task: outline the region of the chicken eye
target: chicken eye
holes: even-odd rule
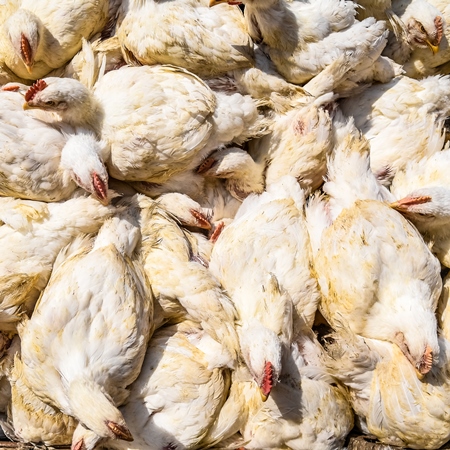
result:
[[[46,101],[45,104],[46,106],[50,106],[53,107],[57,105],[58,104],[54,101]]]

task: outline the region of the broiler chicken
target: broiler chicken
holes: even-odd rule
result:
[[[353,409],[358,416],[358,423],[363,432],[375,436],[384,444],[415,449],[438,449],[450,439],[450,428],[448,419],[450,411],[447,399],[450,391],[450,361],[449,308],[448,304],[449,292],[449,277],[445,281],[442,295],[439,301],[438,316],[440,332],[439,339],[440,355],[438,364],[419,381],[416,372],[405,356],[396,345],[386,342],[365,338],[352,334],[345,326],[345,322],[341,323],[336,332],[327,337],[327,349],[331,357],[326,364],[335,376],[343,382],[348,388]]]
[[[245,369],[241,368],[233,373],[230,393],[215,423],[206,437],[206,443],[221,441],[239,430],[241,435],[241,445],[248,449],[275,448],[275,449],[288,448],[294,450],[328,450],[342,448],[344,438],[353,426],[353,415],[345,390],[330,374],[321,361],[323,350],[311,330],[304,329],[283,356],[283,367],[279,381],[273,389],[270,397],[264,403],[251,380],[250,374],[245,374]]]
[[[189,321],[184,321],[178,324],[163,328],[157,331],[150,342],[139,378],[132,385],[129,400],[121,409],[124,418],[130,425],[130,430],[135,438],[132,443],[106,441],[108,448],[123,450],[157,450],[173,448],[201,448],[200,443],[215,419],[228,393],[230,375],[227,364],[234,365],[234,361],[229,361],[221,346],[196,324]]]
[[[141,236],[139,226],[139,208],[128,203],[128,208],[105,221],[97,236],[81,236],[60,252],[54,266],[52,274],[31,318],[22,323],[19,332],[22,344],[22,380],[40,399],[80,422],[79,427],[90,429],[99,438],[123,439],[129,441],[134,439],[117,407],[124,403],[129,393],[126,388],[138,377],[149,339],[153,331],[153,299],[150,286],[140,263],[139,249]],[[73,449],[83,448],[84,442],[81,438],[72,442]],[[35,350],[39,341],[39,351]]]
[[[14,431],[14,438],[22,442],[31,442],[38,443],[42,442],[49,446],[54,445],[66,445],[71,443],[72,436],[78,424],[77,420],[72,417],[65,414],[41,400],[27,385],[23,379],[22,364],[18,355],[14,359],[14,363],[9,377],[11,382],[11,403],[8,416],[9,421]]]
[[[156,0],[124,0],[122,8],[123,19],[118,28],[117,35],[127,62],[150,65],[157,64],[172,64],[186,69],[205,78],[224,74],[235,69],[253,66],[253,43],[247,32],[244,17],[238,8],[225,5],[211,9],[208,4],[209,0],[173,0],[169,2],[160,2]]]
[[[313,97],[304,97],[287,101],[286,109],[275,114],[270,125],[270,133],[257,140],[252,140],[249,144],[249,151],[257,164],[265,168],[265,182],[267,186],[280,180],[283,176],[288,175],[295,177],[299,182],[303,189],[315,190],[322,184],[326,169],[327,156],[331,153],[334,144],[332,134],[332,118],[327,108],[331,105],[333,107],[333,97],[327,94],[317,99]]]
[[[433,5],[433,1],[423,0],[394,0],[382,1],[360,0],[358,3],[363,7],[358,10],[358,17],[360,19],[372,16],[379,20],[386,20],[391,30],[388,42],[382,54],[388,56],[400,64],[405,64],[411,56],[412,52],[416,49],[427,49],[428,53],[432,56],[439,52],[439,47],[446,27],[446,23],[443,15],[439,8]]]
[[[383,201],[390,196],[376,180],[369,167],[368,142],[351,131],[347,139],[336,150],[333,159],[329,162],[328,179],[322,189],[331,197],[325,207],[329,216],[329,225],[323,229],[319,246],[314,259],[314,264],[322,294],[319,310],[330,325],[335,327],[342,318],[354,332],[366,337],[388,341],[397,344],[421,378],[438,362],[439,351],[435,311],[442,286],[439,262],[432,254],[417,231],[410,223]]]
[[[303,84],[319,73],[323,69],[341,56],[347,54],[360,61],[366,57],[374,61],[379,57],[387,41],[387,33],[384,22],[377,22],[371,17],[362,22],[355,21],[356,3],[346,0],[335,1],[323,0],[319,2],[306,1],[264,0],[242,0],[245,7],[244,11],[250,36],[264,49],[274,64],[278,72],[290,83]],[[213,0],[211,4],[223,3],[228,0]],[[228,3],[236,3],[229,0]]]
[[[186,196],[171,193],[163,195],[156,201],[141,195],[138,200],[142,210],[141,226],[143,239],[142,250],[145,271],[150,281],[155,297],[161,308],[164,321],[178,322],[187,318],[196,322],[214,339],[220,342],[233,360],[237,358],[239,347],[235,327],[236,312],[232,303],[217,280],[208,269],[208,259],[203,256],[196,236],[182,227],[180,223],[202,229],[210,229],[211,225],[207,217],[208,211]]]
[[[60,68],[70,60],[82,47],[82,38],[88,39],[103,30],[115,14],[115,11],[120,4],[120,0],[81,1],[71,0],[63,0],[56,3],[50,0],[42,0],[38,2],[31,0],[22,0],[19,7],[7,20],[0,35],[0,53],[4,65],[17,76],[29,80],[36,80],[45,76],[54,69]]]
[[[264,396],[268,396],[281,371],[281,361],[282,349],[291,344],[292,334],[289,330],[301,323],[312,325],[319,298],[316,280],[311,270],[311,254],[308,234],[303,213],[304,194],[294,177],[285,176],[280,181],[269,186],[267,191],[258,196],[254,194],[247,197],[244,201],[232,223],[225,227],[213,248],[210,264],[210,269],[230,295],[238,314],[238,330],[242,354],[251,373]]]
[[[233,219],[243,200],[251,193],[261,193],[264,189],[264,166],[257,164],[245,150],[237,147],[222,147],[208,155],[195,170],[187,170],[175,175],[162,184],[142,182],[134,182],[130,183],[136,190],[153,198],[165,193],[176,192],[189,196],[201,206],[210,210],[212,215],[210,219],[212,225]]]
[[[441,12],[446,26],[443,27],[443,36],[439,44],[438,51],[431,53],[427,48],[416,48],[411,54],[409,59],[404,65],[405,74],[413,78],[420,79],[432,75],[440,74],[444,75],[450,73],[449,63],[450,59],[450,49],[449,45],[450,31],[449,22],[450,24],[450,5],[444,0],[426,0]]]
[[[41,80],[25,92],[25,106],[21,93],[8,90],[0,90],[0,115],[1,119],[0,140],[2,151],[0,155],[0,172],[2,179],[0,195],[43,201],[57,201],[68,198],[75,190],[79,186],[91,193],[101,202],[108,202],[110,197],[108,193],[108,175],[104,162],[106,148],[90,130],[78,130],[68,121],[64,121],[64,117],[77,114],[82,100],[76,96],[80,83],[73,80],[47,79],[47,81]],[[45,111],[28,110],[39,104],[39,98],[45,93]],[[53,112],[64,108],[62,121],[58,121]]]
[[[145,181],[161,183],[180,171],[196,168],[210,152],[220,146],[234,142],[238,144],[267,132],[268,120],[258,110],[259,103],[251,98],[237,93],[230,96],[213,92],[201,79],[181,68],[157,65],[159,66],[126,67],[106,73],[95,86],[95,96],[104,108],[103,137],[111,147],[111,157],[107,164],[110,175],[118,179],[129,181]],[[110,85],[116,85],[117,89],[111,90]]]

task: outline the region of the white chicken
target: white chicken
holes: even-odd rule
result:
[[[147,65],[160,64],[172,64],[186,69],[204,78],[223,74],[234,69],[251,66],[253,62],[253,43],[248,34],[243,14],[238,8],[223,5],[216,9],[209,9],[209,0],[173,0],[169,2],[160,2],[156,0],[123,0],[122,13],[124,17],[117,31],[117,35],[128,63],[136,62]]]
[[[314,191],[322,184],[326,169],[327,156],[331,153],[334,143],[332,133],[332,120],[328,108],[334,108],[333,97],[330,93],[316,99],[312,97],[304,97],[290,101],[284,111],[275,114],[270,125],[271,133],[249,143],[249,152],[258,164],[265,168],[265,182],[267,186],[280,180],[283,176],[288,175],[295,177],[303,189]]]
[[[449,65],[450,57],[450,49],[449,45],[450,31],[449,22],[450,24],[450,6],[446,0],[426,0],[441,12],[444,18],[445,23],[443,36],[439,45],[438,51],[431,53],[428,49],[422,48],[416,48],[411,54],[409,59],[404,65],[405,74],[411,77],[419,79],[430,75],[441,74],[446,74],[450,73]]]
[[[143,239],[142,244],[142,251],[145,270],[151,284],[155,297],[161,308],[166,321],[178,322],[186,318],[198,322],[211,337],[221,343],[232,359],[237,359],[239,346],[236,334],[235,325],[236,312],[233,305],[221,286],[208,269],[208,259],[203,256],[196,236],[182,227],[179,222],[196,227],[209,229],[211,225],[207,218],[208,211],[186,196],[168,193],[154,201],[144,195],[139,196],[139,204],[142,209],[141,226]]]
[[[198,166],[206,155],[221,145],[233,142],[239,144],[253,137],[261,136],[267,131],[268,121],[258,110],[259,103],[251,98],[237,93],[230,96],[213,92],[201,79],[181,68],[157,65],[159,66],[126,67],[106,73],[95,86],[95,95],[104,108],[103,137],[111,147],[111,157],[107,164],[110,175],[118,179],[130,181],[146,181],[161,183],[180,171]],[[111,85],[119,87],[111,91]]]
[[[316,280],[311,270],[311,253],[308,233],[306,227],[303,209],[304,205],[304,195],[295,178],[286,175],[280,181],[269,186],[266,191],[260,195],[250,195],[244,201],[233,222],[224,229],[213,248],[210,264],[210,269],[230,295],[238,314],[238,330],[243,357],[252,375],[266,398],[270,392],[271,388],[275,385],[281,371],[281,356],[283,347],[291,345],[291,332],[293,316],[295,328],[300,323],[312,324],[319,299],[319,295]]]
[[[230,376],[227,364],[234,365],[234,361],[230,361],[227,352],[195,323],[185,320],[179,324],[157,330],[150,343],[139,378],[131,385],[129,401],[120,409],[135,439],[132,443],[107,441],[105,445],[109,448],[123,450],[149,450],[201,448],[201,441],[216,418],[227,395],[230,381]]]
[[[73,128],[77,131],[83,131],[88,130],[94,132],[99,138],[101,131],[102,111],[101,106],[92,94],[92,92],[78,80],[68,78],[48,77],[35,82],[25,94],[25,103],[22,107],[26,110],[34,109],[39,111],[38,117],[63,129],[65,124]],[[12,91],[14,90],[21,91],[21,85],[9,84],[3,88],[3,90]]]
[[[94,195],[99,201],[107,203],[111,196],[108,192],[108,174],[103,161],[106,157],[104,144],[89,130],[78,131],[64,120],[59,122],[51,111],[64,108],[64,115],[68,116],[77,109],[80,99],[73,99],[73,83],[66,83],[59,79],[52,79],[48,82],[41,80],[25,92],[26,109],[38,104],[38,96],[48,89],[46,93],[47,111],[24,111],[22,93],[6,90],[0,91],[0,143],[2,147],[0,158],[0,172],[2,179],[0,195],[45,201],[57,201],[67,198],[74,192],[78,185]]]
[[[24,313],[31,315],[35,303],[48,281],[55,260],[60,250],[67,245],[80,233],[94,233],[100,228],[104,220],[113,215],[117,208],[112,206],[104,206],[93,198],[79,196],[63,202],[48,203],[8,198],[0,198],[0,240],[4,255],[0,264],[0,330],[14,332],[17,324]]]
[[[325,319],[334,327],[342,317],[354,333],[364,336],[396,343],[416,370],[419,377],[429,372],[438,359],[439,352],[435,311],[442,286],[439,262],[431,253],[416,229],[399,214],[382,201],[389,196],[376,180],[369,167],[368,142],[351,132],[348,137],[335,151],[334,158],[329,162],[328,180],[322,189],[331,197],[325,208],[329,213],[331,224],[323,230],[315,259],[315,268],[322,294],[320,310]]]
[[[38,2],[31,0],[22,0],[19,7],[7,20],[0,35],[0,52],[3,63],[14,74],[24,79],[33,80],[44,77],[52,70],[61,67],[71,59],[81,48],[83,38],[89,39],[95,34],[102,31],[114,14],[121,1],[115,0],[85,1],[81,2],[74,0],[63,0],[57,3],[45,0]]]
[[[22,344],[22,380],[43,401],[80,421],[79,427],[91,429],[99,438],[123,439],[129,441],[133,439],[123,418],[117,407],[124,403],[129,393],[126,388],[138,377],[149,339],[152,333],[153,299],[149,284],[139,260],[140,233],[139,226],[139,208],[130,207],[106,221],[95,238],[89,236],[77,238],[59,254],[48,283],[31,318],[22,323],[19,332]],[[82,448],[85,443],[81,440],[71,442],[74,449]],[[39,351],[35,350],[39,341]]]
[[[233,373],[230,393],[219,415],[218,419],[209,432],[205,442],[221,441],[239,430],[241,434],[241,445],[248,449],[275,448],[287,448],[295,450],[328,450],[342,448],[343,441],[353,426],[353,415],[345,390],[330,374],[321,361],[323,350],[311,331],[304,329],[283,357],[283,368],[278,382],[267,401],[263,403],[258,391],[252,382],[250,374],[246,374],[243,368]]]
[[[450,150],[447,149],[420,160],[410,162],[403,171],[398,172],[393,180],[391,191],[397,200],[390,206],[400,212],[416,226],[429,244],[431,249],[443,265],[450,268],[450,234],[448,225],[450,220],[450,186],[448,180],[447,173],[450,163]]]
[[[427,49],[433,55],[439,52],[439,47],[443,37],[446,25],[443,13],[430,2],[426,0],[401,1],[393,2],[393,9],[400,20],[393,22],[395,27],[400,21],[399,29],[395,29],[396,33],[391,33],[388,43],[382,53],[400,64],[405,64],[411,56],[412,52],[416,49]]]
[[[450,389],[450,353],[448,305],[449,280],[447,277],[439,307],[440,334],[439,341],[440,352],[439,363],[419,381],[414,369],[405,356],[396,345],[373,339],[365,339],[353,334],[341,324],[336,332],[327,337],[327,349],[331,357],[326,364],[336,377],[346,384],[349,390],[352,406],[358,416],[358,423],[363,432],[375,436],[384,444],[417,449],[438,449],[450,439],[450,428],[448,420],[450,412],[447,400]]]
[[[439,8],[433,5],[433,1],[423,0],[391,0],[384,1],[360,0],[358,3],[363,7],[358,10],[358,18],[360,19],[372,16],[379,20],[386,20],[392,31],[390,34],[388,42],[382,54],[388,56],[400,64],[405,64],[409,59],[412,53],[416,49],[427,49],[431,56],[439,52],[439,46],[443,37],[446,26],[446,22],[442,13]]]
[[[420,159],[425,156],[438,152],[443,148],[445,138],[444,129],[444,122],[450,111],[450,77],[433,76],[419,81],[402,75],[385,84],[372,85],[363,92],[350,98],[341,100],[340,106],[345,115],[354,117],[356,125],[370,142],[370,163],[372,170],[384,183],[389,184],[396,172],[405,167],[408,161]]]
[[[336,1],[323,0],[319,2],[304,1],[266,0],[253,1],[243,0],[245,7],[244,11],[250,36],[266,51],[278,71],[287,81],[297,84],[305,83],[334,61],[344,54],[350,54],[361,62],[365,57],[376,61],[387,42],[387,33],[384,22],[377,22],[371,17],[362,22],[355,21],[357,4],[351,1]],[[213,0],[211,4],[226,2],[228,0]],[[228,3],[235,3],[229,0]]]

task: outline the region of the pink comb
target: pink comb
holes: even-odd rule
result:
[[[47,83],[43,80],[37,80],[27,91],[25,94],[25,100],[28,102],[34,98],[38,92],[43,90],[47,87]]]

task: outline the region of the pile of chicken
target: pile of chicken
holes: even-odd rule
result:
[[[450,152],[445,127],[450,111],[450,0],[249,0],[181,0],[0,0],[0,424],[9,439],[51,445],[70,444],[72,449],[165,450],[220,448],[318,450],[341,449],[354,426],[384,443],[418,449],[437,449],[450,439],[450,276]]]

